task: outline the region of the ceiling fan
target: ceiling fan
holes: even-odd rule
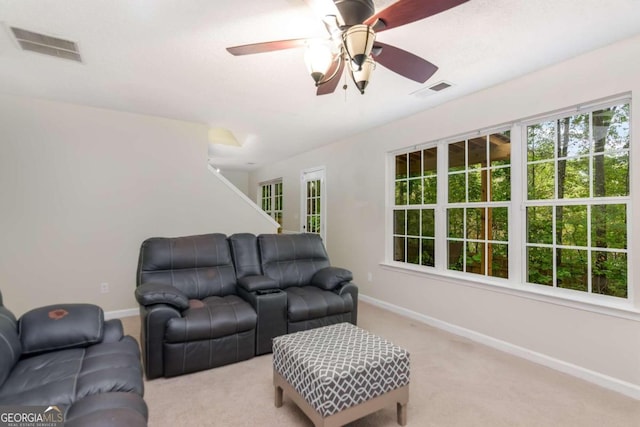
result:
[[[323,10],[328,11],[322,20],[329,33],[329,39],[321,40],[304,38],[273,41],[228,47],[227,51],[237,56],[306,47],[305,59],[310,73],[317,87],[317,96],[334,92],[346,66],[357,88],[363,94],[377,62],[393,72],[420,83],[425,83],[439,68],[428,61],[402,49],[377,41],[376,33],[411,23],[431,16],[464,3],[469,0],[399,0],[376,14],[373,0],[304,0],[312,6],[322,3]]]

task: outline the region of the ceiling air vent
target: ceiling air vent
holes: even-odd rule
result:
[[[442,82],[436,84],[428,88],[430,89],[430,90],[438,92],[448,88],[452,85],[446,82],[442,81]]]
[[[23,50],[31,51],[56,57],[82,62],[77,45],[75,42],[41,34],[14,27],[10,27],[17,41]]]
[[[420,89],[410,94],[417,97],[422,98],[429,96],[453,86],[453,84],[447,81],[441,81],[428,87]]]

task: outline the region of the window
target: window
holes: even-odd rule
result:
[[[260,207],[277,222],[280,224],[279,233],[282,228],[283,200],[282,179],[260,184]]]
[[[430,266],[435,266],[435,208],[437,201],[437,147],[425,149],[395,156],[395,198],[393,239],[394,243],[394,261]]]
[[[540,119],[531,120],[464,137],[427,144],[391,154],[392,204],[389,214],[389,261],[443,274],[484,276],[483,282],[532,289],[548,289],[568,296],[572,290],[589,295],[628,298],[628,231],[631,205],[629,184],[630,152],[630,102],[626,98]]]
[[[586,112],[532,124],[526,127],[527,154],[526,169],[527,186],[526,209],[526,279],[528,283],[627,298],[627,225],[629,198],[629,103],[624,103]]]
[[[447,239],[447,269],[508,279],[509,211],[511,196],[510,177],[511,141],[509,130],[476,137],[448,144]]]

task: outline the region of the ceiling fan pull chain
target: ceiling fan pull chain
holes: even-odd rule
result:
[[[343,92],[344,90],[344,99],[345,105],[347,102],[347,88],[350,86],[347,86],[347,73],[343,73],[342,76],[343,81],[342,88]]]
[[[347,101],[347,89],[348,87],[347,82],[347,78],[346,74],[348,73],[344,73],[343,75],[344,83],[342,88],[343,88],[344,92],[344,96],[345,104]]]

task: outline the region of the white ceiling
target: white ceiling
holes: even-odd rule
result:
[[[106,0],[0,0],[0,92],[171,118],[231,129],[244,144],[241,148],[216,146],[213,163],[222,168],[249,169],[323,145],[563,60],[640,33],[640,0],[473,0],[438,15],[377,34],[379,40],[419,55],[439,66],[439,70],[424,86],[402,77],[378,65],[365,95],[359,95],[351,82],[346,92],[339,86],[334,94],[318,97],[305,68],[302,50],[296,49],[234,58],[224,49],[229,46],[281,39],[326,36],[325,29],[305,0]],[[78,42],[83,64],[20,50],[9,29],[10,25]],[[421,98],[411,93],[445,79],[455,85],[447,90]],[[394,0],[375,0],[378,11]]]

